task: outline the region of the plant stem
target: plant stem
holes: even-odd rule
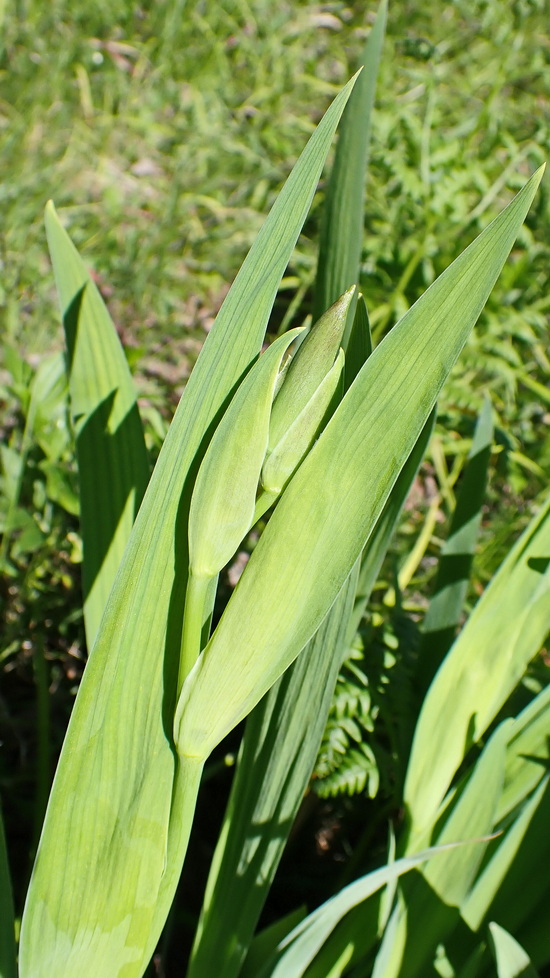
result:
[[[203,630],[205,610],[212,578],[195,576],[190,568],[187,586],[184,613],[177,690],[177,697],[179,697],[184,681],[193,666],[201,651],[202,646],[201,641]]]

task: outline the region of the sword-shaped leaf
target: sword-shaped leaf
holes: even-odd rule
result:
[[[550,627],[550,498],[521,536],[480,599],[435,677],[424,701],[415,732],[405,785],[404,798],[412,824],[410,846],[414,846],[430,827],[454,775],[467,751],[481,737],[522,677],[529,662],[538,652]]]
[[[345,290],[358,281],[358,272],[363,241],[365,185],[378,69],[384,40],[387,11],[387,0],[381,0],[376,19],[365,46],[362,58],[363,69],[342,121],[323,212],[317,275],[314,294],[314,319],[319,317]]]
[[[533,794],[526,802],[512,824],[507,827],[505,834],[497,839],[489,858],[461,908],[462,917],[472,930],[477,930],[490,912],[493,901],[501,889],[511,865],[517,854],[538,809],[548,791],[549,781],[548,775],[541,782]]]
[[[459,494],[448,537],[441,552],[435,588],[423,625],[415,685],[422,699],[446,653],[454,640],[463,610],[474,553],[481,521],[493,435],[490,400],[486,399],[479,416],[465,472],[461,482]]]
[[[351,910],[396,879],[416,868],[429,858],[437,859],[439,854],[446,852],[449,847],[442,846],[428,849],[412,856],[397,860],[356,880],[318,908],[296,926],[279,945],[274,955],[259,972],[256,978],[301,978],[336,927]]]
[[[49,201],[45,214],[45,223],[65,332],[71,411],[76,440],[80,493],[80,517],[83,542],[83,572],[84,612],[88,650],[92,648],[103,612],[149,478],[149,467],[135,390],[127,362],[113,323],[100,295],[83,262],[60,222],[53,205]]]
[[[164,923],[179,879],[202,766],[199,761],[176,762],[171,732],[180,650],[181,626],[187,574],[187,513],[199,452],[230,394],[258,354],[276,292],[308,210],[340,115],[355,83],[353,78],[331,105],[295,167],[247,257],[206,340],[167,435],[112,590],[93,651],[79,691],[54,784],[23,919],[20,949],[20,978],[59,978],[73,972],[84,978],[105,974],[127,978],[142,975]]]
[[[248,713],[304,647],[332,605],[358,557],[464,343],[480,313],[517,234],[543,173],[540,169],[499,216],[436,281],[386,337],[365,364],[317,442],[286,489],[206,649],[185,681],[176,713],[175,738],[180,755],[204,757]],[[224,700],[221,708],[215,692],[224,689]]]

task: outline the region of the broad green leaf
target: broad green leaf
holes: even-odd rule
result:
[[[490,944],[496,963],[498,978],[537,978],[537,974],[528,956],[519,943],[505,930],[496,923],[489,923]]]
[[[361,59],[363,70],[342,119],[334,161],[327,190],[322,219],[319,257],[314,296],[314,319],[318,318],[344,291],[357,281],[363,240],[365,181],[368,161],[372,115],[378,70],[384,38],[388,2],[382,0]]]
[[[263,462],[267,449],[274,388],[282,358],[301,330],[295,329],[277,339],[254,365],[238,388],[209,445],[199,470],[191,500],[189,516],[189,551],[191,572],[198,577],[214,577],[233,556],[251,526],[255,508],[256,494]]]
[[[410,455],[402,469],[371,535],[362,556],[355,603],[348,633],[348,646],[352,644],[355,634],[358,630],[373,589],[381,569],[382,563],[410,489],[427,449],[433,429],[436,414],[435,408],[426,422]]]
[[[359,596],[356,591],[357,566],[319,629],[295,662],[265,696],[248,718],[236,774],[224,823],[210,871],[204,906],[190,963],[188,978],[211,974],[214,967],[220,978],[236,974],[253,932],[316,758],[342,656],[342,627],[345,649],[349,643],[350,596],[356,595],[354,614],[361,618],[407,494],[427,447],[433,423],[430,418],[403,469],[372,535],[361,563]]]
[[[59,978],[73,972],[84,978],[105,974],[118,978],[136,978],[143,973],[165,921],[179,879],[201,770],[201,762],[176,763],[171,733],[187,572],[187,514],[198,452],[234,388],[259,352],[275,294],[308,210],[337,124],[354,82],[353,78],[328,110],[295,167],[241,269],[206,340],[167,435],[117,575],[76,702],[58,768],[23,919],[20,949],[20,978]]]
[[[83,572],[84,612],[88,650],[92,648],[106,603],[148,481],[149,467],[133,382],[116,330],[97,289],[50,202],[46,207],[45,222],[65,331],[71,410],[76,442],[80,489],[80,517],[83,542]]]
[[[422,639],[418,653],[418,662],[415,685],[422,698],[454,639],[461,617],[482,514],[493,435],[490,400],[486,399],[478,419],[465,473],[462,479],[448,537],[441,552],[434,592],[422,627]]]
[[[206,649],[186,679],[176,713],[175,736],[179,753],[203,758],[253,707],[299,653],[327,613],[358,557],[464,343],[501,269],[541,178],[540,170],[500,215],[438,279],[385,338],[362,369],[320,437],[283,494]],[[222,686],[225,697],[221,709],[214,692]]]
[[[416,729],[407,774],[404,797],[413,828],[409,845],[413,847],[429,828],[458,767],[470,747],[479,740],[521,678],[529,662],[538,651],[550,627],[550,498],[515,545],[477,604],[437,674],[424,701]]]
[[[0,808],[0,978],[17,978],[16,961],[15,928],[11,880],[2,813]]]

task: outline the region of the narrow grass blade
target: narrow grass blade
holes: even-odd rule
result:
[[[16,960],[15,931],[14,913],[11,880],[3,821],[2,813],[0,808],[0,978],[17,978]]]
[[[284,493],[208,645],[184,684],[175,719],[176,739],[180,753],[203,757],[248,713],[307,643],[331,606],[372,531],[393,486],[490,291],[514,241],[543,173],[539,171],[500,215],[440,277],[385,338],[365,364],[324,431]],[[223,710],[218,707],[214,694],[221,684],[224,690]],[[238,653],[239,669],[235,668],[235,649]]]
[[[80,517],[83,542],[83,573],[84,611],[88,649],[92,648],[103,612],[149,478],[149,467],[140,417],[130,371],[113,323],[93,282],[50,202],[46,207],[45,222],[65,331],[72,419],[75,433],[80,485]]]
[[[423,705],[416,729],[406,779],[404,798],[412,824],[411,847],[428,830],[456,771],[467,751],[483,734],[521,678],[529,662],[539,650],[550,627],[550,498],[518,541],[479,601],[432,683]]]
[[[461,617],[482,514],[493,435],[490,400],[486,399],[477,423],[465,473],[462,480],[455,510],[446,542],[441,552],[434,592],[422,628],[422,639],[418,653],[418,667],[414,681],[421,700],[454,639]]]
[[[490,944],[496,964],[498,978],[538,978],[537,973],[528,956],[519,943],[505,930],[493,922],[489,924]]]
[[[127,547],[78,696],[56,776],[23,919],[20,952],[20,978],[42,978],[75,972],[84,978],[105,974],[135,978],[143,973],[165,921],[179,879],[201,771],[201,761],[178,762],[173,749],[172,724],[187,573],[187,514],[192,486],[204,445],[224,404],[260,350],[273,300],[309,207],[336,126],[354,83],[353,78],[328,110],[295,167],[241,269],[206,340],[166,438]]]
[[[357,281],[363,241],[363,226],[365,183],[370,141],[372,115],[378,70],[384,38],[388,2],[382,0],[362,57],[363,70],[342,119],[333,166],[327,190],[322,220],[319,259],[314,295],[313,319],[318,318],[343,292]]]

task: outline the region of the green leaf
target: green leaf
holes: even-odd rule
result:
[[[319,952],[335,928],[348,912],[394,880],[418,866],[427,859],[438,855],[438,849],[432,848],[409,857],[401,859],[368,874],[350,884],[329,900],[324,903],[295,927],[279,945],[273,958],[267,961],[258,974],[258,978],[300,978]]]
[[[321,429],[340,386],[344,367],[344,354],[342,349],[337,357],[333,367],[327,373],[308,402],[268,455],[262,468],[261,480],[263,488],[269,493],[280,494],[313,444]]]
[[[540,906],[547,907],[550,896],[550,879],[548,874],[541,869],[550,862],[550,840],[548,829],[550,818],[550,779],[545,778],[511,826],[498,847],[493,865],[489,862],[486,867],[487,875],[481,874],[472,895],[472,904],[465,904],[465,911],[474,924],[478,922],[482,913],[498,921],[522,940],[534,951],[534,945],[527,935],[536,921]],[[542,953],[538,959],[541,963],[550,960],[550,948],[548,942],[548,924],[543,930],[545,937],[538,945]]]
[[[192,496],[189,515],[189,551],[191,572],[198,577],[214,577],[232,557],[251,526],[255,508],[256,494],[263,462],[267,449],[274,388],[282,358],[290,345],[302,330],[295,329],[277,339],[255,364],[239,387],[212,438],[200,467]]]
[[[84,613],[88,650],[92,648],[103,612],[149,478],[149,467],[133,382],[115,327],[85,266],[60,222],[53,205],[49,201],[45,214],[47,237],[55,275],[65,333],[72,419],[75,432],[80,486],[80,517],[83,542],[83,571]]]
[[[493,832],[499,797],[502,789],[506,747],[510,732],[512,721],[506,720],[498,726],[486,745],[471,774],[453,802],[449,812],[445,814],[444,823],[433,841],[437,846],[475,836],[480,838]],[[467,896],[488,843],[479,841],[471,845],[464,846],[426,864],[421,871],[433,889],[447,905],[460,906]]]
[[[498,839],[494,850],[479,876],[461,909],[462,917],[472,929],[477,930],[490,911],[493,900],[502,887],[511,864],[516,857],[524,838],[530,827],[534,817],[549,788],[549,778],[545,777],[525,804],[503,837]]]
[[[318,318],[344,291],[357,281],[363,240],[364,204],[365,182],[368,161],[372,115],[378,70],[384,38],[388,2],[381,0],[375,22],[369,35],[361,60],[363,69],[343,117],[323,211],[318,267],[314,295],[314,319]]]
[[[496,963],[498,978],[537,978],[537,974],[527,954],[515,939],[505,930],[493,921],[489,924],[490,940],[490,945]]]
[[[345,347],[346,362],[345,367],[345,391],[349,388],[357,375],[372,352],[373,347],[367,308],[363,295],[358,295],[352,328]]]
[[[442,800],[460,763],[471,746],[479,740],[523,675],[529,662],[538,651],[550,627],[550,498],[515,545],[480,599],[437,674],[424,701],[416,729],[406,778],[404,798],[412,824],[411,846],[415,846],[432,824]]]
[[[428,973],[438,947],[443,945],[460,925],[459,909],[467,896],[489,842],[488,837],[494,828],[495,814],[502,785],[506,743],[509,735],[511,721],[504,721],[493,734],[460,792],[456,794],[435,835],[433,843],[439,845],[468,839],[472,840],[429,861],[419,870],[421,874],[413,874],[403,883],[400,900],[392,915],[402,922],[405,917],[407,924],[402,953],[398,956],[386,948],[383,953],[388,955],[388,963],[383,978],[414,978]],[[385,934],[382,947],[393,940]]]
[[[224,821],[210,870],[202,912],[186,978],[206,978],[214,973],[220,978],[232,978],[237,975],[248,948],[299,806],[303,798],[319,747],[342,655],[342,647],[355,594],[356,572],[346,584],[332,610],[297,661],[272,688],[248,718],[236,772]]]
[[[269,435],[269,452],[273,451],[296,419],[305,408],[334,364],[341,342],[348,311],[356,288],[352,287],[339,298],[321,317],[311,329],[299,347],[285,372],[282,384],[273,403]]]
[[[503,791],[500,799],[497,819],[498,823],[523,802],[542,780],[545,774],[550,768],[550,684],[538,694],[516,718],[507,751]]]
[[[203,758],[247,714],[299,653],[327,613],[358,557],[466,339],[479,314],[514,241],[542,175],[540,170],[500,215],[439,278],[385,338],[366,363],[317,442],[286,489],[206,649],[185,681],[176,714],[175,737],[180,753]],[[225,690],[221,709],[214,691]],[[430,750],[437,749],[437,737]]]
[[[220,978],[236,974],[251,938],[298,807],[302,800],[319,747],[342,654],[349,641],[350,597],[356,596],[355,613],[361,617],[409,489],[426,450],[433,424],[431,416],[403,469],[372,535],[361,565],[359,599],[356,593],[357,566],[319,629],[295,662],[265,696],[248,718],[227,812],[210,871],[203,910],[190,963],[188,978],[211,974],[214,967]],[[251,965],[247,957],[245,971]]]
[[[102,974],[135,978],[143,973],[165,921],[180,875],[202,767],[200,761],[177,762],[171,734],[187,573],[187,515],[197,455],[236,384],[258,354],[277,288],[308,210],[338,120],[354,83],[353,78],[329,109],[295,167],[241,269],[206,340],[167,435],[117,575],[75,705],[56,776],[23,918],[20,949],[20,978],[43,978],[74,973],[86,978]]]
[[[11,881],[2,814],[0,808],[0,978],[16,978],[17,973],[16,962],[15,928]]]
[[[437,670],[454,639],[461,617],[482,514],[493,435],[490,401],[487,397],[479,416],[465,472],[460,485],[460,489],[448,536],[441,552],[434,592],[422,628],[422,639],[418,654],[418,663],[415,685],[422,699]]]

